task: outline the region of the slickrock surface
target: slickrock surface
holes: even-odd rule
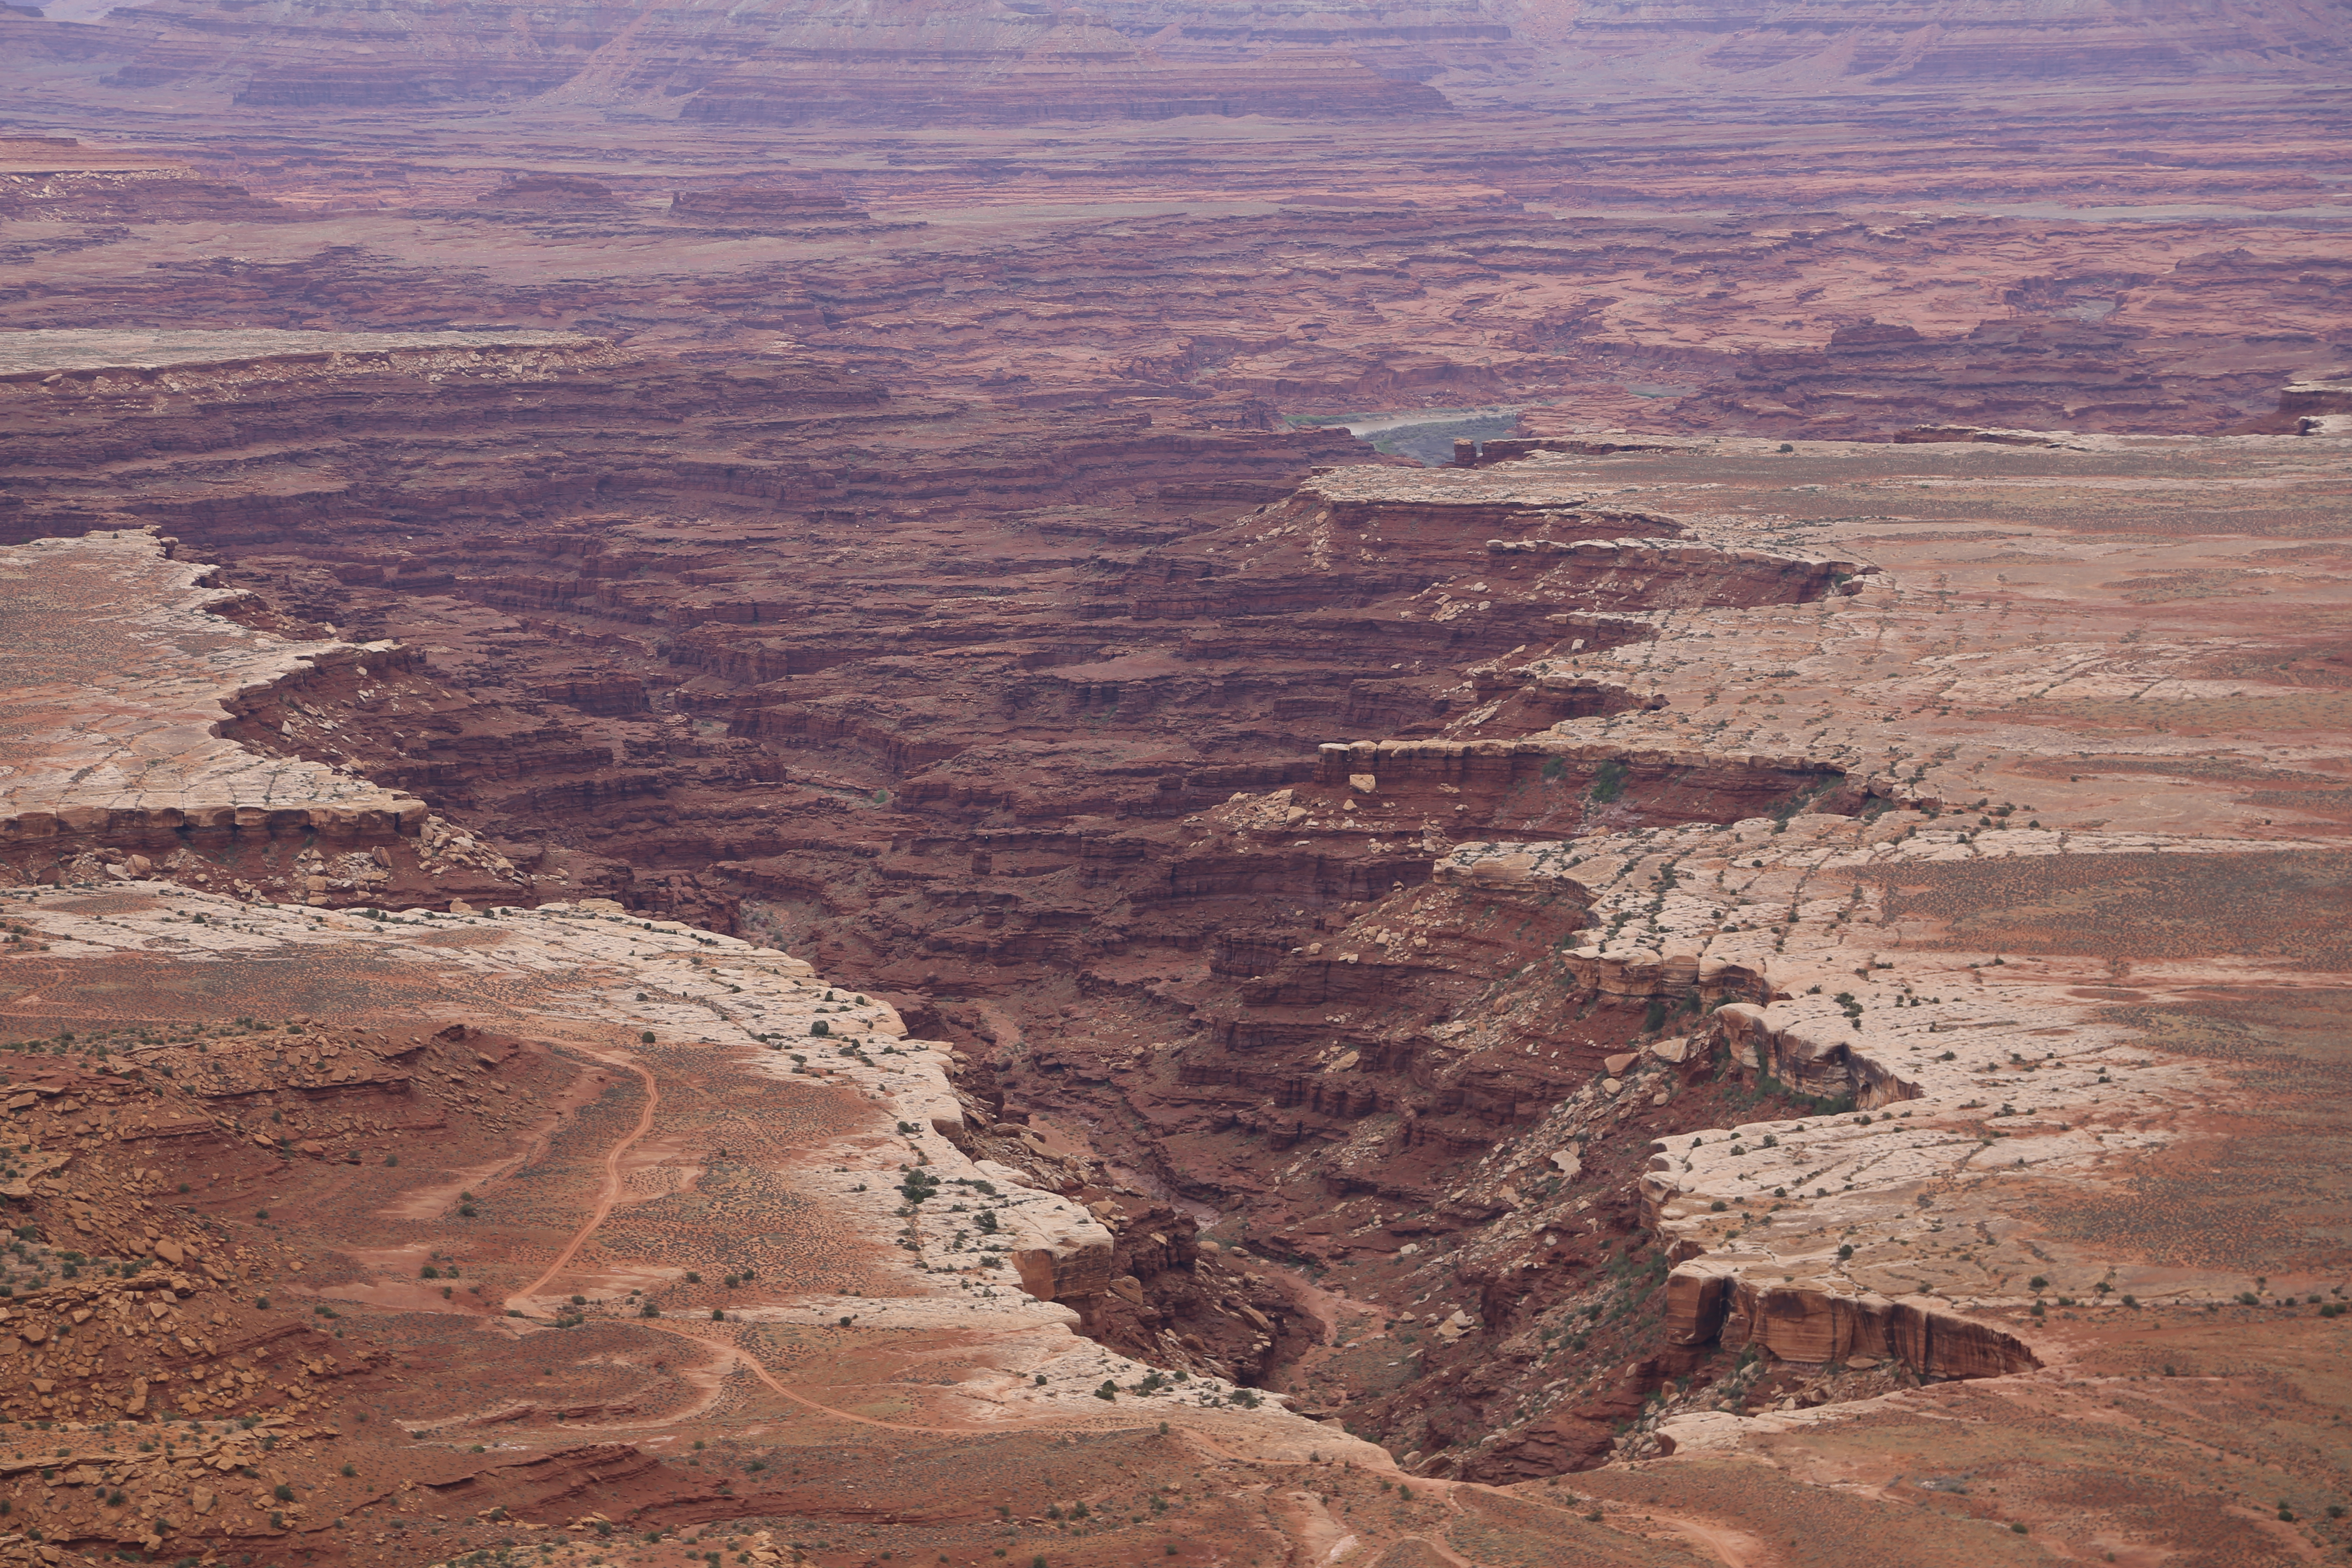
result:
[[[207,605],[236,597],[236,591],[199,585],[215,576],[205,565],[173,560],[164,542],[145,532],[34,542],[0,554],[7,592],[0,605],[0,633],[11,648],[9,726],[0,828],[19,850],[32,838],[122,831],[267,827],[277,814],[287,826],[388,839],[422,825],[424,804],[315,763],[260,757],[218,734],[229,703],[332,657],[356,664],[371,650],[337,644],[290,644],[207,613]]]
[[[104,877],[133,880],[160,868],[188,885],[231,887],[250,896],[266,888],[320,904],[422,885],[456,892],[510,891],[524,879],[502,856],[432,816],[424,801],[314,761],[257,753],[224,735],[233,720],[333,671],[371,698],[369,658],[383,669],[402,659],[393,646],[289,641],[227,620],[216,609],[243,596],[217,586],[212,568],[172,558],[176,542],[138,531],[38,541],[0,552],[0,637],[11,650],[0,761],[0,880],[63,883]]]

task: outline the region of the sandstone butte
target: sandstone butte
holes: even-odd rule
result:
[[[2295,1563],[2352,1552],[2352,1110],[2347,1106],[2352,369],[2344,16],[2328,6],[1616,4],[576,6],[64,2],[0,11],[0,1563],[1112,1565]]]

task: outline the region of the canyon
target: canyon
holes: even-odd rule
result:
[[[0,130],[0,998],[12,1247],[0,1261],[0,1563],[1090,1564],[2326,1561],[2348,1551],[2345,1095],[2352,356],[2342,16],[2327,7],[2118,7],[1359,6],[362,7],[271,3],[10,12],[15,100]]]

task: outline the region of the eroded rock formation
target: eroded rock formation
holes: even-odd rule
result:
[[[1879,8],[1829,22],[1417,6],[1212,17],[1152,4],[1075,15],[410,12],[161,10],[24,27],[26,103],[78,132],[0,148],[1,409],[13,432],[0,509],[35,672],[5,766],[14,1198],[28,1228],[6,1284],[39,1304],[10,1411],[69,1428],[63,1485],[19,1468],[10,1501],[70,1548],[446,1561],[545,1525],[554,1562],[725,1549],[755,1563],[1177,1557],[1647,1562],[1772,1547],[1969,1563],[2050,1541],[2074,1555],[2334,1549],[2326,1365],[2336,1333],[2341,861],[2342,152],[2274,84],[2331,69],[2326,17],[1937,18]],[[1454,467],[1420,469],[1352,438],[1414,425]],[[2001,96],[2048,59],[2076,78],[2062,100]],[[257,1454],[220,1422],[295,1405]],[[1697,111],[1654,84],[1746,79]],[[122,102],[170,155],[116,145]]]

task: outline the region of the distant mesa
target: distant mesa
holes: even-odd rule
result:
[[[717,77],[686,100],[679,117],[690,121],[764,126],[822,122],[908,125],[1014,125],[1057,121],[1155,121],[1193,116],[1349,120],[1448,113],[1451,103],[1433,88],[1391,79],[1342,54],[1307,51],[1276,52],[1247,63],[1216,66],[1172,62],[1150,51],[1136,49],[1108,29],[1064,18],[1017,17],[970,23],[950,31],[917,26],[877,30],[853,39],[784,41]]]
[[[395,58],[377,65],[306,64],[254,71],[234,96],[238,106],[284,110],[375,108],[393,109],[447,102],[528,99],[564,82],[575,68],[561,62],[540,68],[454,71]],[[178,84],[186,76],[201,78],[234,68],[228,62],[215,61],[186,72],[167,67],[132,67],[108,79],[106,85],[135,89]]]
[[[608,185],[589,177],[554,174],[538,173],[515,177],[478,199],[480,205],[539,211],[610,208],[621,200]]]
[[[110,47],[106,29],[98,26],[48,17],[37,5],[0,4],[0,25],[7,28],[5,36],[12,60],[20,65],[37,63],[70,64],[106,58]]]
[[[1930,335],[1906,323],[1864,321],[1839,326],[1822,349],[1756,350],[1741,357],[1732,376],[1677,403],[1673,418],[1680,428],[1909,442],[1925,439],[1918,430],[2082,430],[2151,434],[2215,431],[2295,434],[2303,428],[2292,416],[2315,412],[2298,405],[2271,416],[2261,409],[2278,394],[2278,372],[2257,363],[2179,374],[2148,343],[2147,329],[2111,312],[2093,321],[2073,309],[1985,320],[1965,333]]]
[[[1091,8],[1105,23],[1173,60],[1233,62],[1255,59],[1273,50],[1338,50],[1396,80],[1427,80],[1453,68],[1494,72],[1524,64],[1525,47],[1503,13],[1511,7],[1489,0],[1356,0],[1346,7],[1297,1],[1244,6],[1150,0],[1100,0]]]
[[[0,135],[0,219],[102,223],[215,220],[266,221],[289,216],[278,204],[252,196],[244,187],[204,179],[181,160],[131,148],[90,146],[65,137]]]
[[[1874,319],[1837,327],[1832,332],[1830,342],[1830,351],[1859,349],[1916,344],[1926,341],[1923,334],[1908,324],[1878,322]]]
[[[2339,7],[2297,0],[2251,7],[2228,0],[2176,0],[2158,7],[2116,0],[2032,0],[1998,5],[1963,0],[1867,0],[1832,6],[1792,6],[1759,0],[1588,0],[1579,6],[1523,7],[1514,42],[1528,54],[1556,47],[1564,58],[1623,79],[1693,85],[1707,77],[1745,78],[1750,86],[1841,89],[1895,84],[1957,88],[2239,76],[2326,76],[2340,69],[2348,51]]]
[[[674,216],[724,223],[863,217],[868,215],[842,197],[817,189],[769,186],[734,186],[710,191],[676,193],[669,208]]]
[[[1356,120],[1450,113],[1443,94],[1410,78],[1436,68],[1383,71],[1336,48],[1273,47],[1240,59],[1175,58],[1078,12],[1032,12],[986,0],[717,4],[689,0],[637,13],[588,7],[455,6],[300,0],[266,12],[207,0],[157,0],[116,11],[104,26],[83,28],[114,64],[106,87],[223,93],[239,107],[282,110],[369,110],[530,99],[718,124],[1012,125],[1208,116]]]
[[[1359,121],[1449,113],[1454,106],[1431,82],[1480,102],[1498,89],[1582,100],[1596,93],[1871,92],[1891,86],[1975,91],[2145,80],[2334,79],[2351,58],[2338,5],[2327,0],[2179,0],[2160,7],[2108,0],[1875,0],[1796,8],[1759,0],[1598,0],[1548,5],[1483,0],[1358,0],[1348,6],[1208,5],[1204,0],[1111,0],[1097,16],[1024,0],[681,0],[643,10],[576,5],[428,5],[420,0],[138,0],[88,24],[44,20],[12,0],[0,12],[17,58],[103,68],[108,89],[215,95],[259,110],[391,110],[454,103],[530,100],[718,124],[1013,125],[1208,116]]]

